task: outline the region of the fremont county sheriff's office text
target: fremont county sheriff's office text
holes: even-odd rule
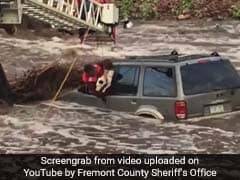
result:
[[[163,170],[158,168],[156,169],[152,169],[151,171],[143,169],[135,170],[137,169],[133,170],[119,169],[115,171],[114,169],[105,171],[93,171],[81,169],[78,169],[78,176],[87,176],[92,177],[96,176],[101,177],[105,176],[106,177],[110,176],[125,177],[142,177],[146,178],[151,177],[182,177],[186,176],[197,177],[213,177],[217,176],[217,172],[214,170],[208,170],[205,168],[200,168],[188,170],[184,170],[181,168],[174,168],[166,170]]]
[[[58,170],[54,170],[53,168],[51,169],[42,169],[36,170],[28,169],[24,169],[25,176],[28,177],[68,177],[72,178],[77,177],[142,177],[146,179],[146,178],[151,177],[187,177],[185,176],[192,177],[213,177],[217,176],[217,172],[214,170],[208,170],[204,168],[200,168],[188,170],[184,170],[181,168],[173,168],[168,170],[164,170],[157,168],[158,169],[147,170],[143,169],[135,170],[137,169],[131,170],[122,169],[96,170],[90,170],[82,169],[72,170],[68,170],[66,167],[64,171]]]

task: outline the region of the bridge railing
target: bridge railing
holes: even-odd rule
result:
[[[40,3],[42,3],[47,6],[61,12],[62,13],[69,15],[67,16],[72,16],[79,19],[79,20],[83,21],[87,24],[94,26],[97,26],[100,21],[103,5],[100,3],[96,2],[92,0],[35,0],[38,1]]]

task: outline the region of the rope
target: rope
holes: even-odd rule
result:
[[[53,98],[52,97],[51,103],[52,103],[57,100],[57,99],[63,88],[66,82],[69,77],[69,76],[72,71],[72,70],[78,59],[77,57],[73,59],[73,61],[70,66],[62,82],[61,83],[61,84]],[[46,112],[45,119],[46,117],[47,116],[49,111],[50,111],[51,107],[49,107]]]
[[[84,43],[89,33],[90,28],[89,26],[86,32],[85,31],[83,38],[81,42],[81,44],[85,44]]]
[[[52,101],[56,101],[56,100],[63,88],[63,87],[69,76],[77,60],[77,58],[74,58],[73,62],[71,64],[69,69],[68,70],[67,74],[66,74],[64,79],[61,84],[57,92],[53,98]]]

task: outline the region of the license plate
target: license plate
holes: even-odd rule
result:
[[[218,105],[214,106],[210,106],[210,113],[212,114],[223,113],[224,111],[224,106],[222,105]]]

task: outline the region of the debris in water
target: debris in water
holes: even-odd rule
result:
[[[12,90],[16,97],[16,103],[23,103],[31,101],[35,101],[48,99],[53,97],[57,91],[65,77],[66,74],[70,67],[71,63],[74,58],[78,58],[77,64],[73,68],[68,79],[67,80],[64,86],[64,89],[71,88],[76,88],[80,83],[80,79],[83,65],[87,63],[96,61],[97,57],[95,56],[86,57],[82,56],[83,57],[78,57],[77,53],[72,50],[67,50],[61,58],[61,61],[56,61],[46,66],[38,67],[34,67],[33,69],[26,71],[22,77],[18,77],[10,82]]]
[[[12,105],[14,101],[14,97],[9,84],[4,71],[1,64],[0,65],[0,106],[1,108],[9,105]]]

